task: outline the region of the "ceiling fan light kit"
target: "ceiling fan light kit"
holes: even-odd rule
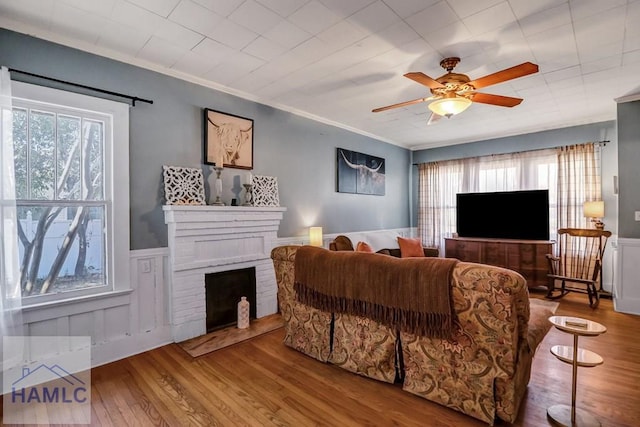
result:
[[[429,104],[428,107],[432,112],[441,116],[444,116],[448,118],[452,116],[460,113],[466,110],[472,103],[472,101],[468,99],[463,97],[459,97],[454,95],[454,96],[439,99]]]
[[[433,101],[427,106],[435,115],[449,117],[463,112],[474,102],[506,107],[514,107],[522,102],[522,98],[518,98],[475,92],[480,88],[496,84],[538,72],[538,65],[526,62],[516,66],[502,70],[475,80],[471,80],[466,75],[452,72],[455,66],[460,62],[460,58],[455,57],[443,58],[440,65],[448,72],[435,80],[421,72],[411,72],[404,75],[406,77],[429,88],[432,96],[399,103],[377,108],[372,112],[380,112],[395,108],[404,107],[422,102]]]

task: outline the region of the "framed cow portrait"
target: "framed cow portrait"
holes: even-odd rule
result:
[[[337,148],[337,192],[374,195],[385,195],[385,159],[378,157],[357,152],[340,148]]]
[[[204,163],[219,167],[245,169],[249,170],[253,169],[253,120],[238,116],[209,109],[204,109],[204,120],[205,124]]]

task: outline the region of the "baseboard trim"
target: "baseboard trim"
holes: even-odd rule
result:
[[[173,343],[169,326],[166,325],[145,333],[137,334],[114,340],[93,345],[91,350],[92,358],[91,364],[93,368],[142,353],[169,344]]]

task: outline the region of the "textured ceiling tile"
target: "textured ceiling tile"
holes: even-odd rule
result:
[[[475,14],[469,16],[463,19],[463,22],[469,31],[474,35],[478,35],[515,23],[516,19],[507,3],[503,2]]]
[[[622,6],[626,7],[627,1],[625,0],[609,0],[605,1],[599,0],[570,0],[571,13],[574,20],[579,20],[588,17],[600,14],[600,13],[616,7]]]
[[[269,40],[262,37],[258,37],[246,47],[243,50],[243,52],[266,61],[269,61],[279,56],[285,52],[285,48]]]
[[[541,11],[537,13],[523,17],[519,22],[523,32],[526,36],[534,35],[553,28],[571,23],[572,19],[571,13],[568,4],[564,4],[559,6]]]
[[[102,16],[89,13],[62,3],[56,6],[51,19],[51,29],[57,33],[93,44],[96,43],[103,28],[108,25],[108,20]]]
[[[247,0],[230,15],[228,16],[230,20],[249,29],[254,32],[260,34],[276,26],[283,18],[269,9],[253,0]]]
[[[416,14],[409,17],[405,20],[410,26],[420,34],[424,36],[433,33],[439,29],[448,28],[450,25],[459,20],[458,16],[454,12],[445,1],[443,1],[431,6]]]
[[[154,33],[154,35],[165,40],[169,41],[176,46],[187,50],[191,49],[203,40],[204,36],[198,33],[183,27],[173,22],[166,20],[160,23],[160,24]]]
[[[262,36],[288,49],[290,49],[296,46],[312,37],[312,35],[293,24],[285,20],[283,20],[270,30],[262,34]]]
[[[577,48],[573,31],[573,26],[569,24],[555,28],[528,38],[529,45],[537,61],[542,62],[547,60],[565,55],[577,55]]]
[[[509,0],[509,3],[514,13],[518,19],[522,19],[530,15],[535,14],[544,10],[553,8],[567,2],[567,0],[534,0],[536,1],[528,0]]]
[[[452,8],[460,18],[464,18],[490,8],[499,4],[502,3],[507,7],[509,7],[507,2],[503,0],[446,0]]]
[[[479,45],[473,41],[471,33],[462,22],[455,22],[443,28],[423,34],[424,39],[436,50],[444,52],[459,51],[459,47],[463,47],[465,43],[472,49]],[[481,49],[485,47],[483,44],[478,47]],[[443,54],[444,57],[449,54]]]
[[[197,77],[203,77],[220,62],[196,53],[189,51],[174,63],[171,68]]]
[[[395,11],[401,18],[406,18],[413,15],[438,2],[440,0],[385,0],[385,4]]]
[[[310,0],[256,0],[264,6],[275,12],[281,16],[286,18],[287,17],[308,2]]]
[[[102,0],[98,1],[76,0],[61,0],[61,2],[65,3],[78,9],[84,10],[84,11],[98,14],[106,17],[110,16],[112,10],[113,10],[116,0]],[[39,1],[38,1],[38,3],[44,3]],[[41,4],[38,5],[40,8]]]
[[[241,52],[238,52],[228,58],[209,72],[209,76],[222,83],[226,84],[238,79],[242,76],[250,73],[264,64],[263,60]]]
[[[163,21],[159,16],[138,6],[129,3],[124,1],[120,1],[116,3],[112,12],[111,18],[116,21],[134,28],[137,27],[153,34]]]
[[[341,21],[318,34],[317,37],[326,43],[327,45],[336,50],[352,44],[364,38],[368,34],[346,21]]]
[[[314,62],[319,60],[333,52],[333,51],[325,42],[321,40],[316,37],[314,37],[307,40],[296,47],[291,51],[295,54],[300,58],[308,62]]]
[[[335,13],[341,17],[346,17],[350,16],[354,13],[364,8],[370,4],[375,2],[377,0],[347,0],[349,1],[341,0],[319,0],[322,4]]]
[[[150,38],[143,48],[138,52],[137,57],[157,64],[166,67],[170,67],[180,59],[186,52],[185,50],[167,43],[166,41],[154,36]]]
[[[216,27],[223,19],[223,17],[192,1],[187,0],[182,2],[173,10],[168,19],[186,28],[190,29],[201,34],[206,35],[213,31]]]
[[[223,44],[239,50],[248,45],[249,43],[257,38],[258,34],[243,27],[227,19],[225,19],[216,26],[216,28],[209,32],[207,36]]]
[[[218,14],[224,17],[228,16],[240,6],[245,0],[193,0],[193,1]]]
[[[299,27],[312,34],[317,34],[333,25],[342,19],[339,15],[330,10],[318,1],[315,0],[308,3],[289,16],[288,20]]]
[[[113,21],[111,21],[105,26],[100,34],[97,45],[130,55],[135,56],[138,51],[142,48],[151,37],[151,33]]]
[[[191,51],[195,53],[204,56],[217,63],[224,61],[228,57],[234,54],[236,52],[227,46],[222,44],[218,42],[207,38],[205,39],[195,47]]]
[[[141,7],[158,15],[162,17],[166,18],[177,5],[181,0],[127,0],[128,2],[136,4]]]
[[[400,21],[400,18],[391,9],[381,2],[375,2],[350,16],[347,20],[357,26],[363,31],[369,33],[376,33]]]

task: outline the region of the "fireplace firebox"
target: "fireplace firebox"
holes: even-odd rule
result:
[[[206,323],[206,327],[207,333],[236,324],[237,320],[237,305],[243,295],[246,297],[250,304],[250,319],[256,319],[256,271],[255,267],[205,274]]]

